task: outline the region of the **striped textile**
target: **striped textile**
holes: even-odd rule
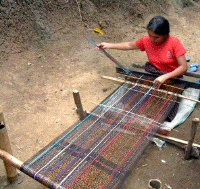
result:
[[[173,107],[177,98],[173,95],[164,94],[153,89],[150,82],[142,82],[139,80],[135,80],[135,85],[123,84],[118,88],[100,104],[96,107],[92,113],[63,133],[35,155],[23,164],[21,171],[50,188],[55,188],[59,189],[66,188],[93,188],[119,188],[122,184],[127,176],[132,170],[150,143],[149,138],[153,137],[154,133],[157,132],[163,122]],[[174,88],[165,88],[178,94],[180,92]],[[139,83],[150,86],[150,88],[146,88],[136,85]],[[153,80],[142,75],[137,75],[138,77]]]

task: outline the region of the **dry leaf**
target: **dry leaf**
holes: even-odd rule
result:
[[[103,31],[98,28],[94,28],[94,30],[95,32],[103,34]]]

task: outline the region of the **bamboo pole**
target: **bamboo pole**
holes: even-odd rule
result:
[[[192,121],[191,133],[190,138],[186,147],[185,153],[185,157],[184,157],[186,160],[190,158],[192,148],[194,139],[195,137],[196,132],[198,124],[199,124],[199,118],[194,118]]]
[[[1,159],[6,162],[13,166],[14,167],[20,170],[21,166],[22,166],[23,162],[22,162],[7,152],[3,150],[0,149],[0,159]]]
[[[84,111],[81,101],[80,97],[79,92],[78,90],[74,90],[73,93],[74,100],[77,108],[76,110],[79,115],[80,118],[84,117],[86,115],[86,111]]]
[[[0,106],[0,149],[3,150],[12,155],[12,152],[9,139],[7,131],[5,126],[5,122],[2,109]],[[8,180],[11,182],[17,180],[18,174],[16,168],[12,166],[9,162],[10,161],[5,161],[3,160],[5,168],[7,175]]]
[[[172,95],[182,98],[189,100],[194,101],[198,103],[200,103],[200,101],[186,97],[182,95],[178,94],[168,91],[161,89],[155,89],[156,91],[171,95]],[[106,79],[122,83],[126,83],[128,84],[135,85],[136,83],[129,81],[128,81],[121,79],[111,77],[107,76],[102,76],[103,79]],[[137,86],[140,86],[146,88],[151,88],[151,87],[146,85],[140,84],[137,83]]]

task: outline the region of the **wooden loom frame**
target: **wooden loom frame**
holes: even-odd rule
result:
[[[18,176],[18,173],[16,169],[20,169],[23,163],[12,155],[12,152],[7,132],[4,118],[2,109],[0,107],[0,147],[1,145],[0,152],[0,159],[2,159],[4,163],[5,168],[7,175],[8,180],[11,182],[17,180]],[[196,147],[199,151],[200,149],[200,145],[196,144],[193,143],[196,128],[199,122],[199,118],[195,118],[192,122],[192,130],[191,137],[189,141],[189,142],[183,140],[157,134],[155,134],[155,136],[161,139],[174,144],[182,148],[186,147],[187,146],[186,150],[185,159],[187,159],[190,157],[191,149],[192,147]],[[77,106],[77,112],[80,116],[80,118],[85,115],[86,112],[83,110],[80,98],[78,91],[74,91],[73,93],[76,106]],[[200,85],[188,80],[178,79],[187,83],[185,84],[187,85],[194,88],[200,88]],[[152,75],[154,74],[149,74],[145,72],[142,72],[130,69],[131,72],[134,72],[147,75]],[[117,68],[117,72],[122,73],[124,71],[119,68]]]

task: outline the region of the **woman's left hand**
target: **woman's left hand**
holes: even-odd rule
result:
[[[161,85],[168,79],[165,74],[163,75],[162,75],[156,78],[153,82],[155,88],[160,88]]]

